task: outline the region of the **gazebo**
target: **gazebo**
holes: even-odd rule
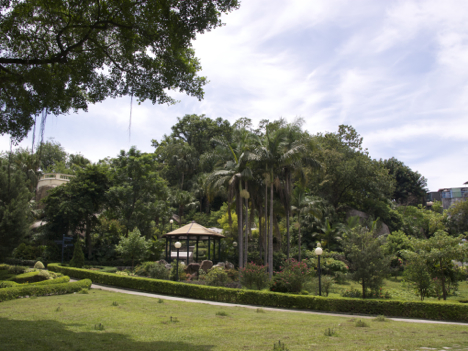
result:
[[[173,244],[178,241],[186,241],[186,252],[179,251],[179,256],[189,264],[190,256],[190,241],[195,241],[195,262],[198,262],[198,249],[200,241],[208,241],[207,259],[214,261],[216,257],[216,241],[218,251],[217,258],[219,262],[221,256],[220,247],[221,240],[224,236],[212,230],[208,229],[193,221],[192,222],[182,227],[165,234],[163,236],[166,240],[165,246],[166,262],[172,262],[172,255],[177,253],[172,253],[171,249]],[[213,257],[211,257],[211,241],[213,241]],[[193,250],[192,252],[192,258],[193,256]]]

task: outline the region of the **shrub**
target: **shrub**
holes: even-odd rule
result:
[[[31,285],[35,285],[35,286],[39,285],[41,286],[46,285],[69,283],[70,279],[68,276],[64,276],[56,279],[50,279],[29,284]]]
[[[43,263],[39,261],[37,261],[34,266],[35,269],[45,269],[45,267]]]
[[[0,270],[8,270],[10,266],[7,264],[0,264]]]
[[[30,284],[22,286],[14,287],[10,288],[0,289],[0,302],[14,299],[25,296],[37,296],[56,295],[76,292],[81,290],[83,288],[89,288],[91,285],[91,280],[85,279],[80,281],[76,282],[60,284],[55,284],[40,286]]]
[[[12,274],[21,274],[25,272],[28,268],[29,267],[24,266],[20,266],[12,265],[14,266],[9,266],[8,271]]]
[[[208,285],[213,286],[224,286],[229,282],[229,278],[228,275],[223,268],[213,268],[207,273],[206,277],[206,281]]]
[[[269,276],[266,270],[266,266],[261,265],[257,265],[252,262],[247,263],[246,267],[240,269],[240,283],[245,287],[249,289],[254,289],[261,290],[269,286]]]
[[[366,294],[366,298],[373,299],[390,299],[391,297],[390,293],[386,292],[384,292],[381,288],[377,290],[373,290],[367,289]],[[341,295],[342,297],[361,298],[362,298],[362,291],[357,289],[354,289],[350,290],[345,290]]]
[[[364,321],[360,320],[358,320],[357,322],[356,320],[355,326],[358,327],[369,327],[369,324]]]
[[[273,351],[289,351],[289,349],[285,346],[284,342],[282,345],[281,341],[278,341],[278,344],[275,343],[273,349]]]
[[[11,281],[0,281],[0,289],[3,288],[9,288],[13,287],[18,286],[18,283]]]
[[[39,274],[42,272],[36,271],[33,272],[25,273],[17,275],[12,278],[10,278],[10,280],[21,284],[21,283],[25,283],[29,282],[30,283],[37,282],[45,280],[49,279],[48,278],[42,274]]]
[[[144,276],[153,278],[158,279],[169,279],[169,271],[165,266],[164,264],[161,264],[157,262],[145,262],[135,268],[135,274],[139,276]]]
[[[78,239],[74,245],[74,251],[73,256],[70,262],[70,266],[80,268],[84,266],[85,260],[83,251],[81,245],[81,241],[79,240]]]
[[[332,290],[335,283],[334,277],[323,275],[321,277],[321,289],[322,295],[326,296],[330,295],[329,294]],[[315,295],[319,295],[319,280],[317,276],[316,278],[314,278],[309,282],[305,284],[306,289],[310,290],[308,291],[313,291]]]
[[[161,294],[213,301],[270,307],[332,312],[339,313],[348,313],[393,316],[452,321],[468,322],[468,304],[456,303],[448,303],[388,300],[356,299],[337,297],[338,298],[284,294],[262,291],[235,289],[180,283],[170,281],[118,275],[73,268],[63,267],[57,264],[50,264],[48,269],[68,275],[79,279],[88,278],[97,284],[103,284]]]
[[[314,273],[310,270],[305,262],[299,262],[294,259],[284,260],[284,267],[279,267],[283,269],[281,272],[276,272],[273,283],[270,289],[276,292],[301,292],[303,285]]]
[[[184,265],[180,260],[178,264],[178,269],[179,279],[177,279],[176,261],[172,261],[174,262],[171,262],[170,276],[170,280],[177,281],[177,280],[181,281],[185,280],[186,276],[186,274],[184,270]]]

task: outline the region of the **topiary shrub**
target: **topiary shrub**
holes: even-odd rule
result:
[[[40,261],[37,261],[34,266],[35,269],[45,269],[45,268],[44,264]]]
[[[70,266],[80,268],[84,266],[85,262],[84,253],[83,253],[80,240],[77,240],[74,246],[74,253],[71,261],[70,262]]]
[[[271,287],[271,291],[280,292],[293,292],[297,293],[301,291],[303,287],[304,283],[310,279],[314,273],[310,270],[305,262],[299,262],[294,259],[284,260],[284,267],[279,267],[283,270],[280,272],[276,272]]]

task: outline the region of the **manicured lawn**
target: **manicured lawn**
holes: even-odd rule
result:
[[[441,349],[445,347],[468,350],[468,326],[398,322],[392,321],[382,322],[366,319],[370,327],[355,327],[356,320],[353,316],[345,317],[323,316],[310,314],[266,311],[261,313],[251,309],[239,307],[223,307],[165,300],[162,304],[157,299],[95,290],[91,290],[89,294],[78,294],[22,299],[0,303],[0,347],[1,351],[42,350],[123,350],[127,351],[138,350],[194,350],[198,351],[233,350],[273,350],[273,342],[280,340],[291,350],[419,350],[423,347]],[[337,336],[329,337],[324,335],[325,328],[336,328]],[[97,330],[99,323],[105,330]]]

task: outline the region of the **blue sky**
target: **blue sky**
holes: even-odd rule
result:
[[[232,122],[241,117],[250,117],[255,123],[262,119],[274,120],[283,117],[291,121],[298,116],[306,120],[305,129],[313,133],[337,130],[339,124],[353,125],[363,138],[371,156],[377,159],[395,157],[426,177],[430,191],[445,187],[458,187],[468,180],[468,121],[466,117],[468,107],[468,2],[464,0],[425,1],[363,0],[257,0],[242,2],[240,9],[223,17],[225,26],[199,36],[193,44],[203,67],[202,75],[207,76],[210,82],[205,89],[205,98],[202,102],[174,91],[172,95],[181,102],[173,106],[145,104],[133,105],[131,137],[129,131],[130,98],[112,99],[90,107],[88,112],[48,118],[44,137],[54,139],[62,144],[68,152],[78,152],[95,161],[108,156],[114,157],[122,149],[135,145],[143,151],[152,151],[151,141],[171,132],[170,127],[185,114],[204,114],[211,118],[222,117]],[[9,138],[3,135],[0,139],[0,150],[9,149]],[[32,140],[29,136],[19,145],[30,146]]]

